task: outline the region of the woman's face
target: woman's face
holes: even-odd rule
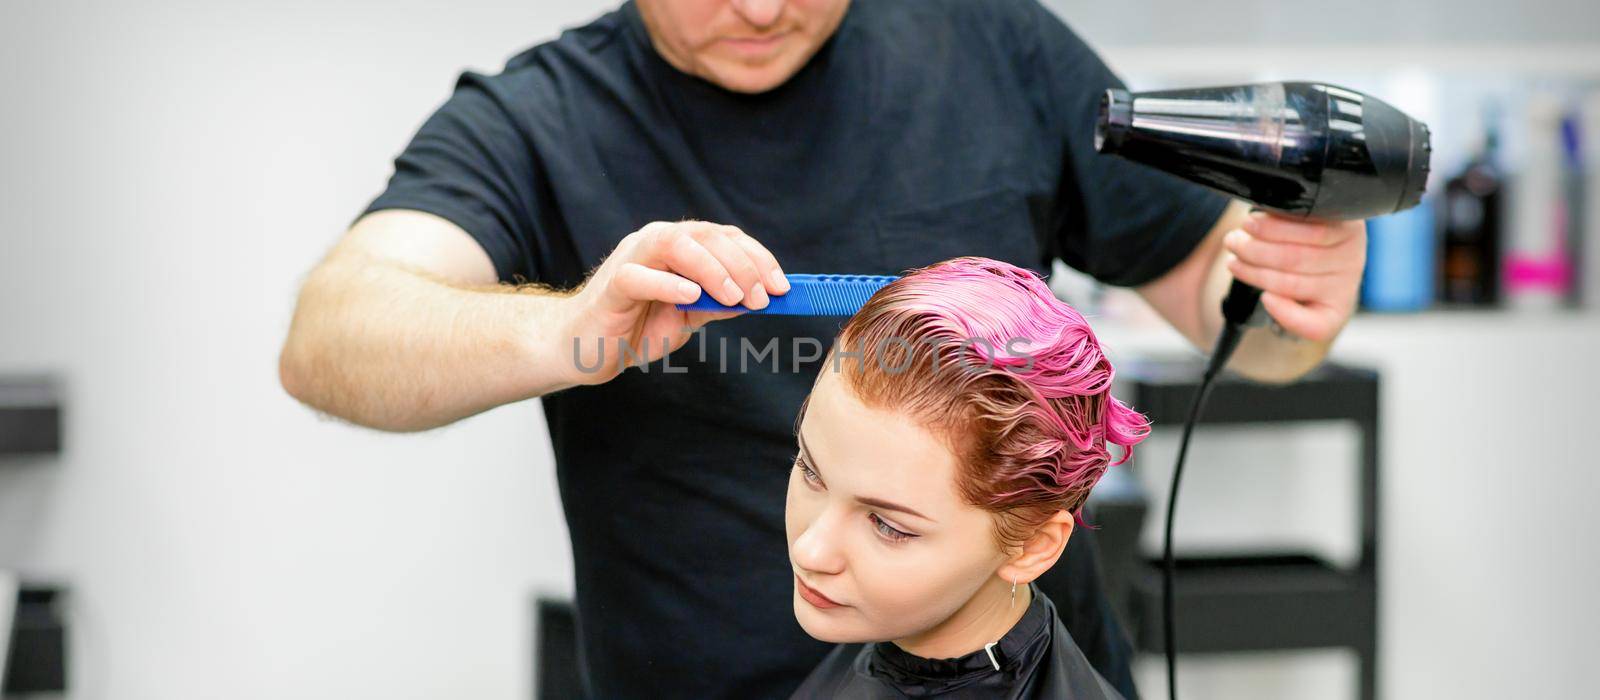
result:
[[[786,527],[790,560],[797,579],[793,601],[796,618],[809,635],[820,640],[840,643],[899,639],[923,633],[954,615],[1007,561],[994,539],[992,515],[962,501],[956,490],[957,458],[936,435],[900,414],[867,407],[853,396],[837,373],[825,372],[812,392],[799,433],[800,452],[787,488]]]

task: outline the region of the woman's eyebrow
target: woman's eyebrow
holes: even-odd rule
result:
[[[895,511],[915,516],[933,522],[933,519],[909,507],[882,499],[864,496],[857,496],[856,500],[860,503],[878,508]],[[818,479],[825,483],[826,480],[822,478],[822,469],[812,457],[809,451],[806,447],[802,432],[797,430],[796,434],[799,445],[800,453],[807,463],[817,475]]]
[[[857,496],[856,500],[862,504],[900,512],[915,516],[931,522],[932,519],[911,508],[888,501],[870,497]]]

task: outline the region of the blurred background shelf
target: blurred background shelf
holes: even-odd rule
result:
[[[1175,590],[1175,604],[1179,611],[1178,649],[1182,653],[1207,653],[1333,647],[1361,648],[1371,655],[1374,635],[1371,625],[1376,615],[1375,584],[1369,575],[1342,570],[1320,558],[1299,554],[1180,558],[1177,563],[1178,585]],[[1160,560],[1148,560],[1144,573],[1133,580],[1132,603],[1139,612],[1133,634],[1141,651],[1160,654],[1162,649]]]
[[[0,456],[17,455],[55,454],[60,452],[62,447],[61,394],[59,383],[55,378],[47,375],[17,376],[0,375]]]
[[[1354,425],[1358,436],[1355,495],[1357,556],[1352,566],[1339,566],[1309,553],[1241,551],[1195,556],[1179,543],[1174,587],[1178,650],[1183,653],[1251,652],[1338,647],[1353,649],[1359,661],[1356,694],[1365,700],[1378,696],[1379,376],[1376,370],[1327,362],[1292,385],[1259,384],[1230,374],[1219,377],[1196,428],[1200,440],[1206,437],[1200,426],[1260,424],[1276,426],[1311,421],[1344,421]],[[1140,651],[1155,654],[1163,652],[1161,560],[1140,554],[1138,545],[1128,546],[1127,522],[1159,528],[1164,498],[1123,493],[1134,486],[1130,476],[1119,474],[1124,486],[1091,499],[1108,536],[1102,544],[1108,587]],[[1203,364],[1193,357],[1152,356],[1135,358],[1119,366],[1117,393],[1146,415],[1157,431],[1180,431],[1199,385]],[[1230,465],[1197,458],[1190,473],[1215,478]],[[1134,471],[1147,470],[1137,450],[1129,463]],[[1267,531],[1280,524],[1262,521],[1259,526]]]
[[[9,625],[0,626],[0,632],[8,635],[8,645],[0,645],[7,653],[0,666],[0,692],[7,698],[46,693],[58,693],[67,689],[68,667],[68,633],[64,608],[66,592],[63,588],[49,585],[25,585],[17,589],[13,617]]]

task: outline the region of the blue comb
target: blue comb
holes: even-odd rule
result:
[[[750,310],[742,305],[726,306],[704,293],[694,303],[676,305],[682,311],[742,311],[748,313],[780,315],[849,316],[855,314],[875,292],[899,277],[890,275],[801,274],[787,274],[786,278],[790,284],[790,290],[782,295],[772,295],[768,306],[759,310]]]

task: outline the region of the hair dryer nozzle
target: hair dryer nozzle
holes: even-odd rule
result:
[[[1099,107],[1099,117],[1097,121],[1094,139],[1096,152],[1114,154],[1119,152],[1125,137],[1133,122],[1132,95],[1127,90],[1113,88],[1107,90],[1102,97]]]
[[[1425,188],[1431,151],[1426,126],[1378,99],[1347,89],[1320,83],[1288,82],[1137,93],[1108,89],[1101,100],[1094,141],[1097,150],[1147,165],[1287,216],[1331,220],[1362,219],[1396,212],[1417,205]]]

